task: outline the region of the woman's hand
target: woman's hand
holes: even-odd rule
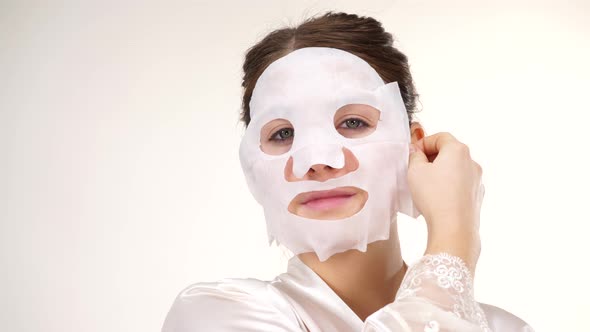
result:
[[[426,254],[434,254],[445,252],[462,258],[473,274],[480,254],[479,221],[480,209],[483,197],[483,188],[481,184],[482,169],[476,162],[471,159],[469,148],[449,133],[438,133],[431,136],[427,136],[413,144],[413,151],[410,155],[408,173],[408,179],[411,192],[414,203],[426,220],[428,229],[428,240]]]

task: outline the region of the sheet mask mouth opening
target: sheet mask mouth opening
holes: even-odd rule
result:
[[[354,215],[363,209],[368,199],[368,193],[360,188],[354,187],[340,187],[329,190],[308,192],[299,194],[291,201],[288,207],[288,211],[293,214],[304,218],[322,220],[336,220],[346,218]]]

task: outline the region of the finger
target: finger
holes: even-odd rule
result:
[[[442,150],[451,145],[459,142],[454,136],[449,133],[445,132],[440,132],[442,133],[437,133],[423,138],[418,142],[425,154],[429,156],[438,154]]]
[[[412,145],[411,152],[409,158],[409,168],[410,166],[422,163],[427,163],[428,159],[426,155],[417,147],[413,144]]]
[[[424,147],[422,139],[414,143],[414,145],[422,151],[423,154],[424,152]],[[439,153],[435,153],[433,154],[425,154],[429,162],[433,162],[436,158],[438,154]]]
[[[482,204],[485,196],[485,187],[483,183],[481,183],[478,189],[477,196],[477,200],[480,207],[481,207]]]

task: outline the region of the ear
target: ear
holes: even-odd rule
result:
[[[411,137],[411,142],[414,143],[423,138],[424,138],[425,134],[424,130],[420,123],[418,122],[412,122],[410,127]]]

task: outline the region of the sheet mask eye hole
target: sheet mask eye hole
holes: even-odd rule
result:
[[[347,104],[347,105],[340,107],[335,114],[334,119],[334,125],[337,131],[343,136],[347,138],[359,138],[368,136],[375,131],[380,118],[380,111],[372,106],[364,104]]]
[[[270,155],[280,155],[289,151],[292,145],[295,133],[295,131],[291,123],[285,119],[274,119],[263,126],[260,133],[260,147],[263,152]]]

